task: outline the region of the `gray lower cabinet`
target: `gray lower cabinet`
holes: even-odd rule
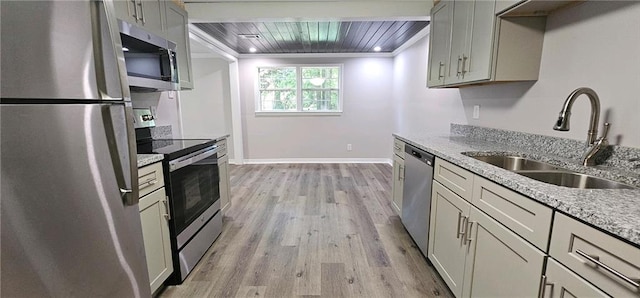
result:
[[[176,44],[178,65],[178,75],[181,89],[194,89],[191,61],[188,27],[188,12],[171,1],[166,1],[166,15],[167,23],[166,34],[168,39]]]
[[[550,257],[547,262],[546,272],[543,278],[544,284],[542,290],[541,297],[549,298],[556,297],[609,297],[609,296],[588,282]]]
[[[634,246],[578,221],[563,214],[556,213],[554,221],[553,229],[549,252],[551,257],[577,274],[586,282],[595,286],[607,295],[615,297],[640,297],[640,249]],[[571,283],[571,287],[589,293],[589,286],[578,286],[577,283]],[[553,283],[548,279],[552,275],[548,268],[547,273],[547,284]],[[547,290],[552,286],[548,285]]]
[[[472,206],[467,226],[465,230],[468,248],[465,264],[465,270],[462,297],[537,297],[546,254],[481,211]]]
[[[229,160],[227,152],[227,138],[221,140],[216,143],[219,149],[218,154],[219,183],[220,196],[221,204],[221,210],[223,214],[230,208],[231,204],[230,181],[229,163],[228,160]]]
[[[470,204],[437,181],[433,181],[432,194],[429,238],[428,253],[428,257],[447,285],[456,297],[462,297],[465,262],[467,256],[468,246],[463,234],[470,211]]]
[[[393,156],[393,170],[392,195],[392,205],[395,210],[399,216],[402,216],[403,187],[404,182],[405,164],[404,156],[405,144],[402,140],[396,138],[394,139]]]
[[[534,297],[538,295],[546,254],[514,231],[518,230],[522,227],[535,227],[533,236],[542,233],[549,237],[550,215],[551,210],[547,207],[535,205],[531,206],[521,202],[521,196],[502,187],[443,160],[437,158],[432,193],[428,258],[456,297]],[[520,214],[514,209],[527,211],[528,208],[543,215],[527,218],[524,225],[517,225],[512,221],[499,221],[500,217],[493,218],[476,206],[477,202],[482,202],[482,209],[491,206],[491,213],[504,215],[505,220]]]
[[[168,277],[173,273],[173,267],[168,220],[170,213],[167,198],[165,193],[162,167],[162,163],[156,163],[139,169],[139,176],[140,196],[139,207],[145,251],[151,290],[153,292],[157,291]]]
[[[398,155],[394,153],[393,162],[393,176],[392,193],[393,197],[392,201],[392,205],[400,217],[402,215],[403,188],[404,180],[404,171],[405,173],[404,164],[404,159]]]

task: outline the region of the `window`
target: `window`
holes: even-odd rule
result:
[[[342,110],[341,95],[341,73],[342,67],[338,65],[320,65],[307,66],[258,67],[258,92],[256,106],[256,112],[265,112],[265,114],[296,113],[306,113],[333,114]]]

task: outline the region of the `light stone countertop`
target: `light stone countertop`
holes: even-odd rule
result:
[[[562,212],[609,233],[640,248],[640,189],[622,189],[618,190],[596,189],[576,189],[557,186],[537,181],[509,171],[491,165],[462,154],[462,152],[503,153],[513,153],[525,157],[530,157],[572,170],[615,180],[639,187],[640,180],[637,174],[633,172],[615,171],[605,171],[601,169],[584,167],[571,160],[556,156],[529,152],[525,149],[493,142],[485,142],[463,136],[436,136],[423,133],[397,133],[393,135],[407,143],[431,153],[436,156],[524,195],[552,208],[557,211]]]
[[[164,155],[162,154],[137,154],[137,164],[138,168],[139,168],[158,162],[162,161],[164,159]]]

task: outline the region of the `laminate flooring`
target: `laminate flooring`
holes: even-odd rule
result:
[[[441,279],[424,258],[404,228],[391,203],[392,168],[386,164],[270,164],[231,166],[231,182],[232,205],[224,216],[223,232],[182,285],[166,287],[161,297],[420,297],[452,296]]]

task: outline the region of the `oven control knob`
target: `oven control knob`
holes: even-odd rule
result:
[[[201,218],[202,223],[203,222],[205,221],[205,217],[203,215]]]

